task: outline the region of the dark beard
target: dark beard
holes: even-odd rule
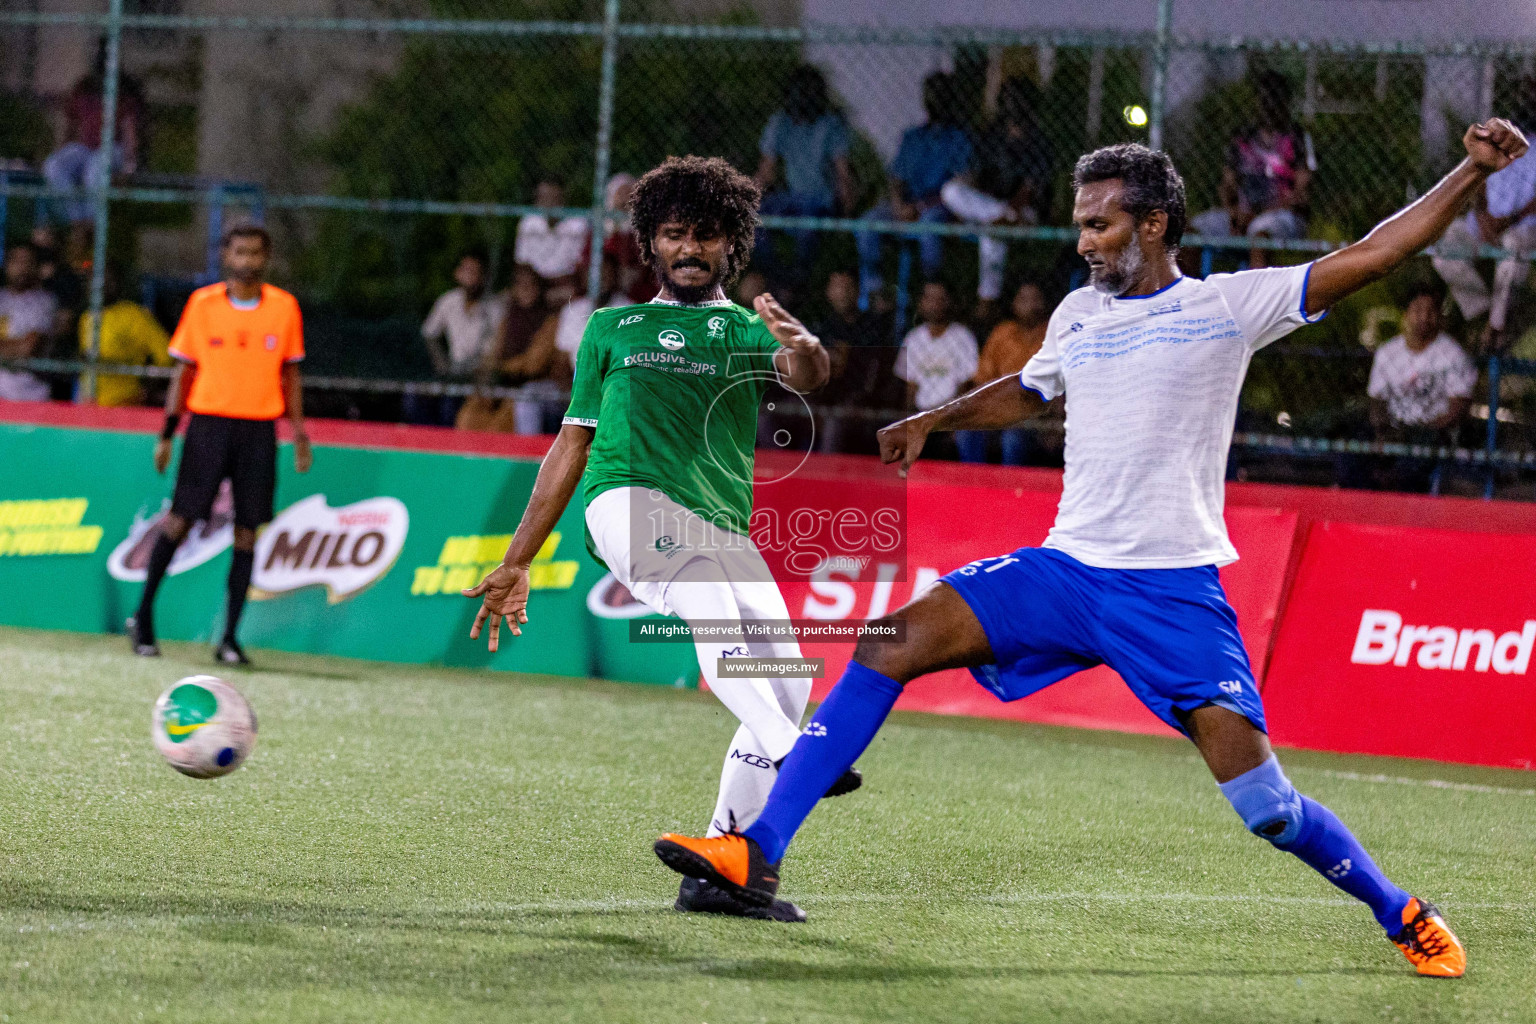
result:
[[[690,286],[679,285],[672,280],[666,270],[658,267],[656,273],[659,287],[662,292],[670,295],[674,300],[685,305],[699,304],[714,297],[716,292],[722,284],[723,270],[716,273],[704,285]]]

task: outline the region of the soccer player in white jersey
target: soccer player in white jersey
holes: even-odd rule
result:
[[[762,557],[748,538],[758,406],[768,382],[776,379],[799,393],[822,386],[829,374],[829,358],[818,339],[768,295],[756,299],[756,314],[730,302],[723,292],[748,263],[758,222],[759,188],[721,159],[671,158],[635,184],[629,208],[644,259],[656,273],[660,292],[651,303],[599,310],[590,319],[577,352],[572,397],[560,432],[541,466],[529,503],[501,565],[465,595],[483,599],[471,636],[490,620],[489,647],[496,651],[503,617],[517,636],[528,619],[529,567],[584,477],[588,548],[636,598],[661,614],[676,614],[692,626],[699,662],[710,689],[741,721],[726,757],[710,831],[716,835],[747,826],[762,808],[778,765],[795,743],[810,691],[810,678],[722,678],[717,667],[722,656],[799,658],[797,642],[752,640],[741,627],[744,622],[789,624],[788,608]],[[801,922],[804,913],[780,899],[760,909],[708,884],[686,878],[678,894],[677,909]],[[861,777],[850,767],[822,792],[836,796],[857,788]]]
[[[1156,715],[1193,741],[1229,801],[1251,832],[1297,857],[1364,904],[1421,975],[1458,978],[1465,971],[1465,950],[1434,907],[1393,884],[1336,815],[1293,788],[1270,750],[1261,700],[1216,568],[1237,559],[1223,523],[1223,473],[1242,381],[1253,351],[1320,317],[1333,303],[1389,273],[1439,236],[1487,177],[1527,152],[1526,140],[1513,125],[1498,119],[1470,127],[1464,138],[1468,157],[1424,197],[1376,227],[1365,239],[1309,264],[1192,279],[1180,276],[1175,259],[1186,216],[1183,184],[1168,156],[1135,144],[1106,147],[1080,158],[1074,177],[1078,250],[1091,267],[1091,285],[1070,294],[1053,314],[1042,349],[1021,372],[882,430],[882,458],[910,467],[932,430],[1004,429],[1040,413],[1057,395],[1067,395],[1065,490],[1046,545],[974,562],[944,577],[889,618],[906,621],[903,643],[859,642],[853,660],[780,769],[765,809],[743,833],[699,839],[667,833],[656,844],[657,856],[678,872],[710,880],[751,902],[772,899],[784,850],[821,793],[867,746],[906,683],[931,671],[964,666],[1001,700],[1018,699],[1085,668],[1108,663]]]

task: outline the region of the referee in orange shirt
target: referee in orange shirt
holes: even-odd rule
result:
[[[193,523],[207,519],[223,479],[231,482],[234,505],[234,547],[228,580],[225,633],[214,654],[220,664],[249,665],[235,635],[253,573],[256,532],[272,518],[276,478],[276,420],[286,414],[293,428],[296,471],[306,473],[312,462],[311,446],[304,427],[299,363],[304,357],[301,313],[294,296],[263,281],[271,254],[271,238],[262,226],[242,222],[229,227],[221,241],[225,281],[196,290],[188,301],[168,350],[180,365],[167,397],[165,424],[154,452],[155,469],[163,473],[170,463],[173,437],[184,409],[191,411],[170,512],[164,518],[150,558],[140,605],[126,625],[136,655],[159,656],[153,624],[153,602],[175,552]]]

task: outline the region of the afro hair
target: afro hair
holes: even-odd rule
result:
[[[632,192],[629,211],[644,265],[654,268],[655,256],[652,244],[656,232],[662,224],[676,220],[725,237],[730,246],[723,281],[727,286],[736,280],[749,263],[759,222],[760,189],[753,179],[741,173],[723,159],[691,156],[671,157],[639,179]]]

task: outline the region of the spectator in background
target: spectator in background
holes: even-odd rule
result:
[[[563,392],[568,391],[573,379],[574,363],[587,323],[597,306],[589,296],[583,293],[574,296],[560,308],[549,342],[550,350],[547,357],[541,354],[533,356],[542,370]],[[632,304],[628,296],[617,287],[620,267],[617,261],[605,254],[601,269],[601,284],[600,291],[603,296],[602,308],[625,306]],[[542,340],[536,335],[535,342]]]
[[[754,178],[763,191],[760,213],[773,216],[829,216],[852,210],[856,196],[849,157],[850,135],[844,116],[831,106],[823,72],[811,65],[801,65],[792,71],[785,88],[782,107],[769,117],[760,139],[760,161]],[[788,269],[781,267],[773,245],[760,228],[755,249],[771,275],[804,284],[813,260],[816,232],[792,230],[796,253],[795,265]],[[783,187],[774,188],[782,167]]]
[[[738,304],[749,310],[754,309],[754,302],[756,297],[769,291],[768,281],[764,274],[755,270],[749,270],[741,276],[736,286],[734,300]]]
[[[1239,200],[1235,178],[1223,173],[1217,184],[1216,205],[1190,217],[1188,228],[1177,257],[1178,266],[1185,276],[1200,277],[1206,272],[1205,263],[1206,249],[1195,247],[1189,236],[1194,235],[1212,238],[1227,238],[1243,235],[1249,219]],[[1213,269],[1215,258],[1224,253],[1236,254],[1236,250],[1210,249]]]
[[[1229,145],[1221,188],[1237,198],[1237,221],[1245,225],[1246,236],[1293,240],[1305,236],[1308,192],[1316,161],[1310,135],[1293,124],[1290,106],[1292,95],[1290,82],[1279,72],[1267,71],[1258,75],[1255,84],[1258,113],[1256,122],[1236,135]],[[1256,262],[1264,263],[1261,251]]]
[[[41,223],[34,226],[30,240],[38,258],[38,275],[40,284],[56,297],[61,316],[68,317],[61,330],[72,327],[78,314],[84,311],[87,301],[85,280],[71,266],[62,249],[56,228],[50,224]]]
[[[76,83],[65,102],[66,138],[64,144],[45,159],[41,170],[49,187],[62,190],[89,190],[105,185],[113,173],[132,174],[137,170],[145,109],[142,88],[134,77],[119,74],[114,147],[110,161],[103,158],[100,149],[103,124],[103,93],[105,80],[106,44],[104,39],[99,45],[92,71]],[[59,214],[78,232],[74,225],[88,225],[94,218],[94,205],[88,197],[60,201]]]
[[[1005,376],[1017,375],[1042,345],[1050,313],[1042,288],[1031,282],[1025,282],[1017,289],[1011,304],[1011,317],[997,324],[990,333],[979,357],[975,380],[978,385],[984,385]],[[1003,465],[1025,465],[1036,436],[1030,429],[1013,428],[997,432],[1001,439]],[[955,438],[962,460],[968,462],[986,462],[989,431],[957,431]]]
[[[515,235],[514,258],[517,263],[529,266],[547,283],[574,277],[581,266],[589,243],[589,225],[586,217],[574,216],[555,221],[543,214],[531,214],[520,219]],[[566,205],[563,185],[546,176],[536,185],[534,205],[546,208],[558,208]]]
[[[1440,281],[1427,281],[1417,284],[1410,293],[1402,320],[1402,333],[1381,346],[1374,355],[1368,385],[1372,423],[1377,440],[1436,446],[1455,443],[1455,431],[1466,415],[1478,374],[1472,360],[1451,336],[1443,332],[1442,309],[1446,289]],[[1396,474],[1399,486],[1423,487],[1425,474],[1422,461],[1416,469],[1400,463]]]
[[[101,362],[130,365],[169,367],[172,361],[168,351],[169,335],[148,309],[123,295],[122,273],[110,264],[105,271],[103,286],[103,305],[98,353]],[[108,407],[140,405],[145,403],[146,393],[142,378],[128,375],[104,374],[97,377],[95,403],[99,406]],[[88,310],[79,319],[79,351],[83,354],[89,353],[94,319]]]
[[[545,300],[545,283],[533,267],[520,263],[514,266],[511,283],[506,292],[506,303],[497,338],[476,373],[476,381],[482,388],[496,385],[519,386],[528,382],[527,364],[523,357],[533,344],[535,334],[552,318]],[[516,402],[510,399],[502,401],[480,393],[469,396],[459,411],[454,424],[461,429],[517,431]]]
[[[616,286],[632,303],[646,303],[656,295],[658,289],[654,277],[643,264],[637,237],[628,224],[613,216],[606,223],[603,251],[605,260],[613,260]],[[634,176],[626,172],[618,172],[610,178],[605,190],[605,208],[615,214],[627,211],[636,181]],[[612,291],[605,285],[604,293]]]
[[[923,100],[928,122],[906,130],[889,171],[889,196],[866,213],[865,219],[931,223],[941,223],[949,218],[940,192],[947,181],[970,173],[975,152],[957,110],[954,75],[934,72],[923,81]],[[860,285],[861,305],[867,305],[868,297],[883,286],[878,268],[883,248],[881,235],[863,232],[856,237],[860,261]],[[938,275],[942,259],[942,238],[935,234],[922,234],[918,239],[923,275],[931,280]]]
[[[829,276],[824,293],[828,313],[811,327],[828,351],[831,362],[831,378],[813,398],[818,408],[868,411],[892,410],[900,406],[904,397],[894,372],[895,349],[890,345],[890,323],[875,313],[859,310],[857,274],[849,269],[837,269]],[[818,415],[818,449],[823,452],[876,451],[874,432],[885,421],[824,411]]]
[[[1229,237],[1245,233],[1250,218],[1240,201],[1235,176],[1224,173],[1217,187],[1217,205],[1192,217],[1188,223],[1194,234],[1214,237]]]
[[[529,347],[535,334],[549,316],[550,310],[545,301],[544,282],[534,267],[520,263],[514,266],[511,282],[506,292],[505,309],[496,343],[491,354],[494,371],[514,377],[510,383],[518,383],[517,378],[521,376],[518,359]]]
[[[28,243],[17,243],[6,252],[4,263],[4,288],[0,290],[0,359],[21,359],[33,357],[54,331],[58,304],[54,296],[41,286],[38,276],[38,261],[35,249]],[[0,369],[0,399],[15,401],[47,401],[50,397],[50,387],[36,375],[25,371]]]
[[[960,220],[984,224],[1039,224],[1048,208],[1054,151],[1037,123],[1038,90],[1029,79],[1021,76],[1008,79],[999,90],[996,115],[977,141],[975,171],[949,180],[940,192],[946,208]],[[999,238],[983,237],[978,240],[980,267],[977,295],[984,303],[996,303],[1002,294],[1008,244]]]
[[[1434,256],[1433,267],[1446,282],[1467,321],[1488,314],[1481,341],[1486,349],[1500,352],[1509,343],[1506,335],[1509,301],[1514,285],[1530,274],[1529,254],[1536,249],[1536,158],[1529,153],[1489,177],[1466,217],[1453,223],[1441,240],[1443,247],[1468,253],[1467,257]],[[1518,102],[1511,119],[1529,134],[1536,126],[1536,75],[1521,79]],[[1497,262],[1491,290],[1484,282],[1471,254],[1484,243],[1510,251],[1514,254]]]
[[[895,375],[907,383],[908,406],[924,411],[946,403],[970,387],[976,378],[979,356],[976,338],[968,328],[953,320],[953,298],[948,286],[940,280],[931,280],[924,285],[917,309],[922,322],[908,333],[896,358]]]
[[[35,357],[69,359],[76,353],[76,340],[79,318],[87,305],[86,282],[62,252],[57,229],[51,223],[41,222],[34,226],[30,237],[38,262],[38,281],[41,286],[55,297],[57,305],[52,328],[34,352]],[[71,400],[77,382],[74,374],[51,373],[38,375],[50,388],[52,399]],[[85,233],[87,240],[91,233],[88,229]]]
[[[505,297],[487,294],[488,270],[486,257],[481,251],[467,251],[460,258],[452,275],[457,286],[436,299],[421,329],[421,334],[436,377],[442,381],[468,381],[483,363],[496,341],[505,309]],[[402,397],[407,422],[446,426],[453,424],[464,399],[456,396],[434,396],[408,393]]]
[[[576,352],[596,304],[585,294],[570,295],[565,288],[552,287],[545,290],[545,310],[559,310],[549,314],[533,334],[526,349],[519,355],[503,362],[502,371],[509,379],[522,382],[522,393],[513,403],[513,430],[520,434],[557,433],[568,402]],[[615,291],[616,263],[605,257],[600,269],[604,306],[622,306],[630,304],[622,292]]]

